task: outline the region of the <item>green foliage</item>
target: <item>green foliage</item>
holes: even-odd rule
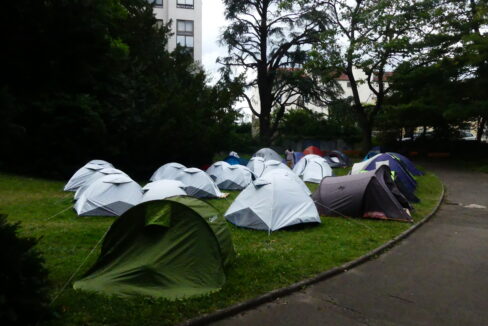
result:
[[[227,281],[222,291],[208,296],[175,302],[145,298],[123,299],[76,291],[68,287],[56,302],[56,307],[64,310],[58,319],[50,321],[48,325],[98,325],[102,324],[119,325],[175,325],[187,319],[243,301],[312,276],[358,257],[391,239],[410,226],[406,223],[357,219],[350,219],[322,217],[322,225],[295,230],[274,232],[270,236],[265,232],[243,229],[229,224],[238,256],[235,263],[226,273]],[[25,235],[38,237],[42,235],[39,245],[45,256],[52,280],[52,293],[56,294],[90,252],[113,222],[114,218],[77,218],[72,210],[64,211],[51,220],[47,219],[72,205],[72,199],[61,192],[62,183],[58,182],[0,174],[0,207],[9,213],[12,220],[22,221],[24,228],[20,231]],[[441,180],[429,173],[418,179],[418,196],[423,200],[416,208],[414,219],[418,221],[430,212],[438,202],[442,187]],[[211,200],[212,205],[224,212],[237,196],[239,192],[232,192],[227,199]],[[79,276],[95,262],[97,254],[93,254],[80,272]],[[348,169],[336,169],[335,174],[340,175],[347,173]]]
[[[131,170],[131,174],[147,174],[163,163],[174,160],[199,164],[208,162],[215,151],[229,146],[226,134],[233,126],[237,116],[231,108],[239,90],[238,84],[223,80],[215,86],[208,86],[205,73],[182,48],[168,54],[166,48],[169,26],[159,26],[153,14],[151,5],[145,0],[102,0],[92,1],[80,0],[22,1],[4,3],[0,17],[0,28],[4,32],[0,82],[0,118],[0,145],[3,151],[2,160],[4,167],[13,170],[63,176],[67,176],[87,161],[96,157],[112,161],[122,168]]]
[[[296,141],[306,139],[335,140],[342,139],[348,143],[353,144],[360,140],[360,136],[359,131],[352,123],[348,123],[348,119],[340,115],[345,111],[338,107],[341,105],[337,102],[336,106],[331,106],[329,116],[304,109],[297,109],[288,111],[284,116],[282,125],[280,131],[281,136]]]
[[[33,238],[23,238],[18,236],[19,230],[19,223],[15,224],[11,224],[7,223],[7,215],[0,215],[0,245],[2,249],[0,252],[0,261],[2,262],[0,270],[0,323],[3,325],[34,325],[42,318],[49,316],[48,299],[48,281],[47,283],[48,272],[44,265],[44,260],[39,252],[34,248],[38,241]]]

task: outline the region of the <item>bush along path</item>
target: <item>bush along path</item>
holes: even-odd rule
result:
[[[82,324],[89,325],[106,324],[129,325],[171,325],[242,302],[279,288],[285,287],[357,258],[390,240],[410,227],[408,223],[389,221],[366,220],[322,217],[322,225],[297,230],[269,233],[237,228],[229,224],[238,256],[235,262],[227,271],[227,281],[222,290],[212,295],[173,302],[148,298],[124,299],[76,291],[69,286],[56,300],[55,307],[60,313],[60,317],[49,322],[50,325]],[[30,236],[42,237],[39,246],[46,259],[46,265],[50,272],[52,286],[51,293],[55,297],[103,235],[114,219],[110,218],[77,218],[72,210],[61,211],[71,204],[72,198],[61,192],[63,183],[0,174],[0,211],[9,213],[11,220],[24,222],[22,232]],[[419,178],[418,195],[423,202],[415,206],[414,220],[418,221],[431,212],[438,202],[442,189],[439,179],[431,173]],[[225,200],[212,200],[211,203],[224,212],[239,193],[234,192]],[[90,256],[79,275],[92,265],[99,252]]]

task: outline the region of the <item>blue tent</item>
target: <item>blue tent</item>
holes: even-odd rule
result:
[[[248,162],[249,161],[239,158],[238,158],[234,156],[229,156],[225,158],[224,161],[231,165],[242,165],[246,166]]]
[[[387,161],[390,168],[394,174],[396,181],[402,183],[399,187],[406,197],[416,202],[414,193],[416,188],[417,183],[413,177],[404,167],[401,161],[397,159],[393,156],[389,154],[386,153],[379,155],[374,159],[366,166],[362,169],[370,171],[377,169],[377,163]]]
[[[387,153],[398,159],[403,163],[405,169],[406,168],[412,175],[416,176],[420,176],[425,174],[424,173],[416,168],[412,161],[405,156],[398,153],[389,152]]]

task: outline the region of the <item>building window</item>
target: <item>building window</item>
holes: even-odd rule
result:
[[[177,44],[183,47],[188,49],[191,53],[193,56],[194,40],[194,23],[193,21],[185,20],[178,20],[177,23],[177,29],[176,36]]]
[[[351,82],[347,82],[347,88],[351,88]]]
[[[178,8],[193,9],[194,7],[194,0],[177,0],[177,6]]]
[[[163,7],[163,0],[146,0],[151,4],[152,4],[156,7]]]

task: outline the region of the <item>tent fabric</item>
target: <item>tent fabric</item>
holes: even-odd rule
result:
[[[409,196],[414,194],[416,187],[417,183],[414,178],[410,174],[404,167],[402,163],[391,155],[386,153],[382,153],[384,154],[379,154],[367,160],[360,163],[355,164],[352,169],[351,174],[356,174],[363,170],[369,171],[377,169],[380,165],[388,165],[391,170],[395,172],[395,176],[403,185],[403,189],[409,193]]]
[[[305,155],[314,154],[322,157],[323,155],[324,157],[324,152],[319,148],[315,146],[310,146],[303,150],[303,154]]]
[[[245,166],[248,164],[248,160],[242,158],[238,158],[234,156],[228,156],[222,161],[224,161],[231,165],[241,165]]]
[[[75,193],[74,198],[76,201],[80,198],[82,194],[92,183],[98,179],[107,175],[126,175],[123,171],[113,168],[103,168],[103,169],[96,171],[89,176],[84,181],[80,186]]]
[[[265,159],[261,157],[254,157],[252,158],[251,158],[247,165],[247,166],[257,177],[261,176],[265,168],[264,161],[265,163]]]
[[[280,162],[274,161],[275,160],[265,161],[265,167],[263,172],[261,175],[261,177],[269,173],[276,173],[284,175],[286,175],[290,178],[294,180],[296,184],[298,184],[303,191],[304,192],[308,195],[311,195],[311,191],[298,175],[297,175],[286,165]]]
[[[102,177],[93,182],[81,195],[75,204],[74,208],[79,216],[120,216],[130,208],[140,203],[142,199],[142,190],[140,186],[126,175],[114,174]]]
[[[151,175],[150,181],[155,181],[165,179],[171,180],[174,179],[177,174],[186,168],[185,166],[179,163],[171,162],[173,163],[169,163],[165,164],[156,170],[152,176]]]
[[[283,159],[277,152],[269,148],[263,148],[259,150],[252,156],[255,157],[260,157],[264,158],[265,161],[270,160],[275,160],[281,162]]]
[[[333,172],[331,168],[325,159],[317,155],[307,155],[294,166],[293,171],[305,182],[320,183],[324,177],[332,176]]]
[[[407,210],[411,208],[407,200],[401,193],[391,178],[391,171],[388,167],[383,165],[376,170],[353,175],[330,178],[324,178],[317,189],[312,196],[321,215],[351,217],[359,217],[381,219],[389,219],[405,221],[412,221],[412,218]]]
[[[342,152],[338,150],[334,150],[330,152],[327,155],[333,159],[335,157],[341,159],[339,160],[347,165],[345,166],[350,166],[351,164],[351,162],[348,156]]]
[[[404,168],[406,168],[412,175],[417,176],[421,176],[425,174],[422,171],[418,170],[411,160],[402,154],[391,152],[386,153],[388,154],[399,160],[399,161],[403,163]]]
[[[73,175],[65,186],[63,191],[70,191],[74,192],[78,190],[79,186],[80,188],[88,178],[97,171],[101,170],[105,168],[113,168],[113,165],[105,161],[101,160],[92,160],[86,164],[81,168]]]
[[[147,184],[142,188],[143,196],[141,202],[145,202],[165,199],[170,197],[179,196],[183,196],[187,195],[186,190],[186,185],[180,181],[172,180],[164,180],[158,180]]]
[[[278,169],[269,172],[256,180],[241,192],[229,208],[225,214],[226,219],[230,222],[240,227],[262,230],[272,232],[290,226],[303,223],[320,223],[321,221],[316,208],[313,202],[309,196],[296,182],[296,175],[291,171],[287,171]]]
[[[201,170],[197,168],[186,168],[178,173],[173,179],[180,181],[186,185],[186,191],[188,195],[193,196],[199,198],[222,198],[223,195],[212,179],[208,174]]]
[[[343,168],[348,166],[346,161],[345,161],[339,156],[331,156],[327,155],[323,157],[331,167],[338,168]]]
[[[304,153],[300,152],[293,152],[294,160],[294,164],[296,164],[305,156]]]
[[[192,197],[172,197],[165,200],[147,202],[132,208],[114,222],[103,241],[101,252],[96,262],[84,276],[73,285],[74,289],[124,297],[145,296],[175,300],[212,293],[221,289],[226,280],[224,267],[231,263],[235,255],[230,232],[222,215],[211,205]]]
[[[207,170],[207,174],[212,178],[219,189],[232,190],[241,190],[248,186],[252,181],[254,176],[252,172],[247,167],[240,165],[230,165],[225,162],[216,162]]]

